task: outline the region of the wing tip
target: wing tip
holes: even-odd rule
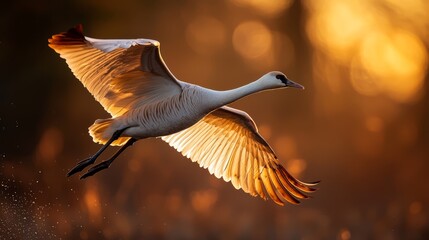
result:
[[[56,47],[64,45],[80,45],[84,43],[85,43],[85,38],[83,34],[83,28],[82,24],[78,24],[74,27],[70,28],[67,32],[63,32],[58,34],[53,35],[52,37],[48,39],[48,46],[55,49]]]
[[[312,193],[318,189],[313,187],[320,183],[320,181],[310,182],[309,183],[300,181],[289,174],[283,166],[279,165],[275,170],[271,176],[273,176],[272,180],[274,184],[279,186],[276,189],[278,194],[282,197],[282,202],[288,202],[292,204],[296,205],[300,204],[300,199],[308,199],[313,197],[306,193]],[[277,204],[282,205],[277,202],[273,199]],[[277,180],[280,181],[275,184]]]

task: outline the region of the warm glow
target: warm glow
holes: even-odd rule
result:
[[[365,125],[368,130],[372,132],[380,132],[382,129],[383,131],[384,124],[383,120],[381,118],[374,116],[370,116],[372,117],[367,117],[365,120]]]
[[[381,93],[381,90],[379,85],[376,80],[377,79],[372,78],[367,71],[366,71],[358,60],[354,60],[351,65],[350,74],[350,78],[351,84],[354,90],[360,94],[368,96],[373,96],[377,95]]]
[[[51,127],[53,128],[49,128],[43,133],[38,146],[37,150],[38,154],[38,158],[42,161],[47,162],[54,162],[63,149],[63,137],[61,132],[56,128]]]
[[[429,0],[309,0],[133,1],[89,1],[56,1],[54,5],[36,1],[15,1],[11,4],[4,4],[4,17],[0,42],[3,72],[0,84],[0,239],[337,239],[429,239],[429,191],[425,190],[429,179]],[[96,120],[111,117],[76,78],[64,60],[46,46],[48,36],[64,31],[79,22],[83,22],[85,36],[103,39],[125,39],[148,38],[160,41],[162,57],[172,74],[180,80],[217,90],[227,90],[247,84],[268,72],[278,70],[305,86],[305,90],[281,89],[254,94],[227,105],[247,112],[255,122],[260,134],[274,151],[280,164],[294,177],[304,182],[321,181],[300,205],[279,206],[270,200],[265,201],[247,194],[183,156],[161,139],[151,138],[140,140],[121,154],[110,167],[84,180],[78,179],[92,167],[110,158],[120,147],[110,147],[90,166],[72,177],[65,176],[79,162],[91,156],[102,147],[88,135],[88,128]],[[264,163],[266,157],[254,155],[257,159],[241,151],[243,165],[222,166],[227,173],[236,168],[259,174],[264,169],[244,169],[249,160]],[[217,147],[204,149],[207,160],[220,160],[210,153],[223,148],[218,138],[207,140],[197,138],[194,145],[217,141]],[[114,63],[115,69],[94,72],[86,77],[101,75],[125,80]],[[111,110],[126,113],[129,107],[120,104]],[[159,71],[156,62],[146,62],[148,68]],[[118,88],[104,97],[113,99]],[[133,92],[119,94],[124,97],[133,97]],[[33,24],[35,16],[45,24]],[[97,66],[109,64],[98,58]],[[139,47],[131,47],[134,53],[139,55]],[[81,70],[95,66],[83,64]],[[86,56],[79,53],[73,61]],[[126,63],[128,58],[118,56]],[[246,176],[242,170],[238,177]],[[209,132],[215,135],[220,129]],[[254,175],[252,180],[263,175]]]
[[[300,176],[301,173],[305,170],[307,165],[305,161],[303,159],[299,159],[298,158],[294,159],[288,159],[287,164],[287,170],[294,176]]]
[[[192,205],[194,209],[200,212],[208,212],[213,206],[216,202],[218,198],[218,193],[214,190],[207,190],[205,191],[200,191],[192,193],[191,197]]]
[[[337,239],[343,240],[347,240],[351,239],[351,235],[350,231],[346,229],[342,229],[339,234],[339,238]]]
[[[372,23],[372,19],[369,13],[361,1],[331,1],[310,1],[309,3],[314,13],[310,18],[307,25],[307,32],[311,41],[319,47],[333,58],[344,61],[348,59],[353,52],[353,49],[360,39],[365,35],[365,31],[369,28]]]
[[[99,197],[97,191],[96,192],[95,188],[89,188],[86,192],[84,196],[85,198],[85,202],[89,215],[89,216],[93,221],[98,222],[100,219],[101,215],[101,211]]]
[[[267,54],[272,46],[272,36],[270,31],[265,25],[260,22],[254,21],[249,21],[239,24],[235,29],[233,35],[233,45],[235,50],[243,57],[247,59],[254,59],[262,56],[265,54]]]
[[[186,35],[188,43],[194,51],[200,54],[211,54],[217,52],[225,43],[225,29],[222,23],[218,20],[212,17],[206,16],[199,16],[194,19],[187,27],[186,31]]]
[[[427,60],[427,55],[423,43],[411,33],[403,31],[397,31],[390,34],[386,34],[375,32],[368,35],[363,42],[360,53],[361,64],[372,77],[375,78],[375,83],[386,93],[395,100],[402,102],[412,100],[414,96],[418,93],[423,83],[426,70]]]
[[[267,15],[276,15],[282,12],[286,9],[290,7],[293,2],[292,0],[268,0],[270,1],[262,0],[233,0],[233,2],[240,6],[246,6],[251,7],[260,12]]]
[[[273,141],[274,147],[279,158],[284,159],[288,159],[294,157],[295,157],[297,151],[296,148],[296,143],[294,139],[290,137],[286,136],[281,136]]]
[[[360,94],[371,96],[383,94],[398,102],[410,102],[418,98],[426,74],[428,58],[424,44],[414,32],[406,30],[399,26],[394,25],[386,20],[391,12],[379,8],[371,1],[338,1],[331,0],[327,1],[310,1],[306,2],[311,13],[307,26],[307,31],[309,38],[314,45],[338,66],[350,66],[350,81],[353,88]],[[387,4],[406,10],[400,13],[406,17],[410,17],[410,12],[421,13],[417,8],[422,6],[415,1],[412,5],[417,7],[412,10],[408,7],[393,0],[388,0]],[[327,76],[317,76],[335,82],[330,72],[325,71]]]

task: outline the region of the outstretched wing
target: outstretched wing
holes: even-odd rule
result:
[[[162,137],[163,140],[194,162],[198,162],[199,166],[207,169],[218,178],[223,178],[226,182],[231,181],[236,189],[242,188],[244,191],[254,196],[258,195],[265,199],[269,196],[279,205],[284,205],[285,201],[296,204],[299,203],[299,199],[303,199],[308,197],[302,192],[310,193],[316,189],[310,188],[318,183],[305,183],[298,180],[291,176],[279,162],[275,154],[271,148],[258,132],[255,124],[248,114],[242,111],[228,107],[223,107],[210,113],[197,123],[189,128],[174,134]]]
[[[62,33],[54,35],[49,40],[49,46],[63,57],[74,74],[104,108],[108,112],[114,117],[121,115],[130,109],[180,93],[182,89],[180,84],[167,68],[160,54],[159,42],[148,39],[118,40],[104,40],[85,37],[82,31],[82,26],[79,25],[74,28]]]

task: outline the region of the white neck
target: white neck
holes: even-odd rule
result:
[[[210,105],[215,109],[222,106],[226,105],[244,97],[254,93],[274,88],[272,86],[268,86],[261,81],[257,80],[248,84],[234,89],[222,91],[219,91],[211,90]]]

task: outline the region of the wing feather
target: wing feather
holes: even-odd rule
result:
[[[227,149],[224,149],[228,147],[227,138],[222,138],[222,141],[220,145],[219,146],[219,150],[218,150],[221,154],[220,156],[212,159],[211,159],[209,163],[208,161],[207,168],[211,174],[215,174],[215,172],[217,164],[221,162],[220,159],[225,158],[225,154],[227,154]]]
[[[287,202],[298,204],[300,199],[304,199],[308,198],[306,194],[316,190],[312,187],[318,183],[305,183],[298,180],[291,176],[279,162],[275,154],[271,148],[261,136],[258,131],[252,119],[244,112],[228,107],[223,107],[210,113],[197,123],[189,128],[174,134],[162,137],[163,140],[176,149],[184,155],[204,168],[208,168],[209,172],[219,178],[223,178],[226,182],[230,181],[235,188],[240,189],[254,196],[258,195],[265,200],[268,196],[279,205],[283,205]]]
[[[73,73],[104,108],[108,112],[114,117],[121,115],[131,109],[137,108],[151,102],[163,99],[174,94],[179,94],[182,90],[181,85],[171,73],[165,64],[160,54],[159,42],[148,39],[137,39],[121,40],[116,39],[106,40],[87,37],[83,36],[82,26],[79,25],[66,32],[54,35],[49,40],[49,46],[64,58]]]

